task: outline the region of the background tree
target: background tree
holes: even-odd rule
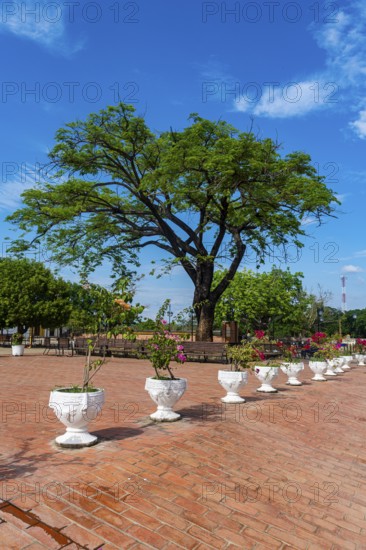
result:
[[[366,309],[354,309],[345,312],[342,316],[342,334],[345,335],[349,334],[352,337],[358,337],[363,338],[366,334]]]
[[[249,331],[253,334],[254,330],[260,329],[268,331],[271,336],[283,336],[298,335],[306,329],[306,312],[309,307],[311,300],[302,287],[302,273],[291,273],[289,269],[285,270],[273,267],[271,271],[261,273],[246,269],[237,273],[227,290],[223,294],[216,307],[215,322],[219,328],[224,320],[234,320],[239,322],[242,333]],[[221,272],[216,272],[214,280],[220,281],[222,277]]]
[[[38,325],[49,328],[56,328],[66,323],[71,311],[71,305],[68,284],[60,278],[58,278],[48,269],[42,263],[26,259],[19,259],[1,258],[0,263],[0,326],[9,328],[16,327],[18,332],[24,334],[29,327],[34,327]]]
[[[109,290],[100,285],[86,282],[82,284],[76,283],[70,283],[71,291],[72,311],[68,323],[73,332],[90,332],[94,334],[107,333],[116,335],[121,334],[125,337],[131,336],[133,327],[136,327],[140,320],[140,316],[144,309],[141,304],[132,305],[134,293],[125,279],[121,279]]]
[[[323,305],[321,309],[321,313],[319,318],[315,319],[312,329],[315,333],[318,329],[322,332],[325,332],[330,335],[339,334],[341,330],[343,334],[344,332],[342,325],[342,317],[343,315],[341,310],[330,306]]]
[[[108,258],[117,273],[124,269],[127,261],[137,263],[139,251],[148,246],[155,246],[183,267],[194,285],[193,305],[197,319],[197,340],[211,340],[216,304],[234,276],[248,249],[254,250],[262,262],[269,247],[293,242],[301,247],[300,238],[304,233],[303,218],[310,214],[319,221],[333,212],[332,201],[336,201],[334,194],[319,176],[308,155],[301,152],[292,152],[281,158],[278,145],[270,139],[259,139],[252,133],[242,133],[223,121],[213,122],[192,114],[189,126],[182,131],[171,131],[156,135],[147,126],[143,118],[134,115],[134,108],[121,103],[91,115],[85,120],[68,124],[56,134],[56,144],[50,153],[51,165],[62,178],[60,182],[46,181],[22,194],[25,206],[9,217],[28,235],[30,230],[37,230],[33,245],[42,239],[53,253],[54,260],[67,265],[83,263],[85,273]],[[228,248],[231,264],[213,288],[215,263],[224,244]],[[21,239],[15,244],[20,249],[28,248],[30,244]]]

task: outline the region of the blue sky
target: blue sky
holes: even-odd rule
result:
[[[341,201],[337,219],[330,219],[320,228],[307,219],[308,237],[302,250],[288,249],[288,263],[282,254],[274,254],[264,269],[275,265],[304,273],[304,286],[317,294],[318,285],[334,294],[330,305],[341,306],[341,275],[347,276],[347,309],[366,307],[366,244],[365,240],[366,118],[366,4],[360,0],[351,3],[293,2],[202,2],[194,0],[119,2],[105,2],[2,2],[0,10],[1,79],[1,103],[0,162],[1,166],[0,219],[2,254],[6,253],[6,238],[14,234],[4,218],[21,204],[20,192],[42,178],[40,168],[53,144],[55,131],[65,124],[121,100],[135,105],[138,113],[144,115],[150,127],[158,132],[170,128],[183,129],[190,113],[197,112],[204,117],[216,120],[221,117],[243,131],[252,128],[259,137],[272,137],[283,145],[283,153],[298,149],[309,153],[330,187],[336,191]],[[147,314],[152,316],[164,298],[171,298],[174,313],[191,304],[192,285],[180,267],[158,280],[148,275],[138,283],[136,299],[148,307]],[[150,272],[150,260],[160,260],[160,251],[150,250],[142,256],[142,273]],[[108,285],[108,265],[93,278]],[[255,269],[255,259],[250,257],[245,265]],[[64,270],[62,275],[72,279],[72,274]]]

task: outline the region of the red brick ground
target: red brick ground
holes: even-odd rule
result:
[[[324,383],[311,381],[312,372],[307,367],[302,375],[303,387],[285,386],[285,376],[281,373],[276,384],[281,391],[273,396],[255,393],[259,383],[253,375],[241,394],[248,400],[244,405],[222,405],[219,398],[225,394],[217,381],[218,365],[192,363],[180,368],[180,374],[188,379],[188,390],[176,407],[184,419],[172,424],[153,424],[148,417],[155,407],[144,389],[145,377],[153,373],[147,361],[112,358],[98,375],[96,383],[106,389],[106,402],[101,416],[90,428],[103,439],[96,447],[79,450],[59,450],[52,441],[64,430],[47,407],[50,389],[54,386],[80,382],[83,358],[33,355],[27,349],[25,357],[13,358],[1,349],[0,364],[1,435],[0,460],[0,549],[144,549],[255,549],[366,550],[366,413],[364,401],[366,367],[358,367]]]

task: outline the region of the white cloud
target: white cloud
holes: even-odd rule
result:
[[[244,97],[233,102],[234,109],[241,112],[249,112],[254,115],[272,118],[290,118],[304,116],[327,108],[350,113],[354,120],[349,123],[349,128],[361,139],[366,138],[366,35],[364,31],[366,12],[364,0],[357,0],[340,8],[336,3],[329,4],[332,14],[328,14],[326,23],[321,25],[313,23],[309,28],[319,47],[326,52],[325,62],[322,70],[315,74],[304,75],[298,80],[294,74],[289,74],[288,84],[283,80],[269,98],[268,93],[262,93],[256,102]],[[296,83],[301,94],[297,98],[295,92],[297,87],[289,85],[291,81]],[[292,93],[291,97],[286,97],[288,91]],[[355,120],[355,112],[359,113]]]
[[[349,124],[350,126],[361,139],[365,139],[366,137],[366,110],[362,110],[359,112],[359,116],[357,120]]]
[[[342,271],[346,273],[359,273],[364,271],[361,267],[350,264],[342,267]]]
[[[40,175],[39,166],[31,166],[24,164],[19,165],[15,163],[9,163],[5,171],[3,165],[2,182],[0,179],[0,210],[12,211],[20,206],[22,202],[21,195],[25,190],[34,187],[39,181]]]
[[[32,2],[28,1],[20,2],[7,2],[2,11],[2,17],[0,21],[0,30],[7,31],[21,38],[28,39],[50,49],[59,51],[65,54],[77,51],[83,47],[81,41],[75,45],[71,46],[65,42],[64,6],[55,2],[45,2],[44,0],[40,2]]]
[[[325,100],[327,95],[324,91],[326,84],[317,80],[308,80],[310,81],[291,82],[281,85],[263,88],[260,100],[254,106],[246,97],[242,97],[236,103],[236,109],[243,112],[251,110],[254,115],[262,116],[266,116],[270,118],[284,118],[304,115],[324,107],[326,104]]]
[[[355,257],[366,257],[366,251],[365,249],[360,251],[359,251],[355,253]]]

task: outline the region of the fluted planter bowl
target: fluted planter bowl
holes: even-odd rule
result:
[[[365,361],[364,363],[366,356],[363,354],[355,354],[354,357],[356,361],[357,361],[359,366],[365,366]]]
[[[318,381],[325,381],[327,380],[324,375],[325,371],[327,370],[327,366],[328,366],[326,361],[309,361],[309,366],[315,376],[311,380]]]
[[[170,380],[161,380],[150,377],[146,379],[145,385],[145,389],[149,394],[151,398],[157,405],[157,411],[150,415],[151,420],[162,422],[172,422],[180,419],[181,415],[173,411],[174,406],[182,396],[186,390],[187,386],[187,379],[182,378]]]
[[[222,387],[226,390],[227,394],[225,397],[221,398],[221,402],[234,404],[237,403],[244,403],[246,400],[239,395],[239,390],[247,383],[248,379],[248,372],[244,371],[232,371],[218,370],[218,380]]]
[[[288,378],[286,384],[296,386],[302,385],[302,382],[298,380],[298,376],[300,372],[304,369],[304,366],[303,362],[296,363],[292,362],[287,362],[282,364],[280,368],[281,368],[282,372],[286,374]]]
[[[338,356],[335,360],[335,366],[336,364],[334,371],[335,373],[340,374],[344,373],[342,366],[344,363],[343,358],[339,357]]]
[[[256,391],[270,393],[279,391],[273,387],[271,383],[274,378],[278,376],[278,372],[279,368],[278,367],[264,366],[255,366],[254,370],[256,377],[261,381],[261,386]]]
[[[105,399],[104,389],[96,388],[96,391],[83,392],[72,392],[70,388],[60,388],[51,392],[49,402],[49,407],[52,408],[56,416],[66,427],[66,432],[55,439],[56,443],[62,447],[73,448],[87,447],[93,445],[98,442],[97,436],[90,434],[88,430],[88,424],[100,415]]]
[[[341,356],[343,360],[342,370],[350,370],[351,368],[350,364],[353,358],[352,356]]]
[[[327,362],[327,368],[324,374],[326,375],[324,376],[337,376],[337,374],[335,371],[336,367],[336,363],[335,359],[328,359]]]

